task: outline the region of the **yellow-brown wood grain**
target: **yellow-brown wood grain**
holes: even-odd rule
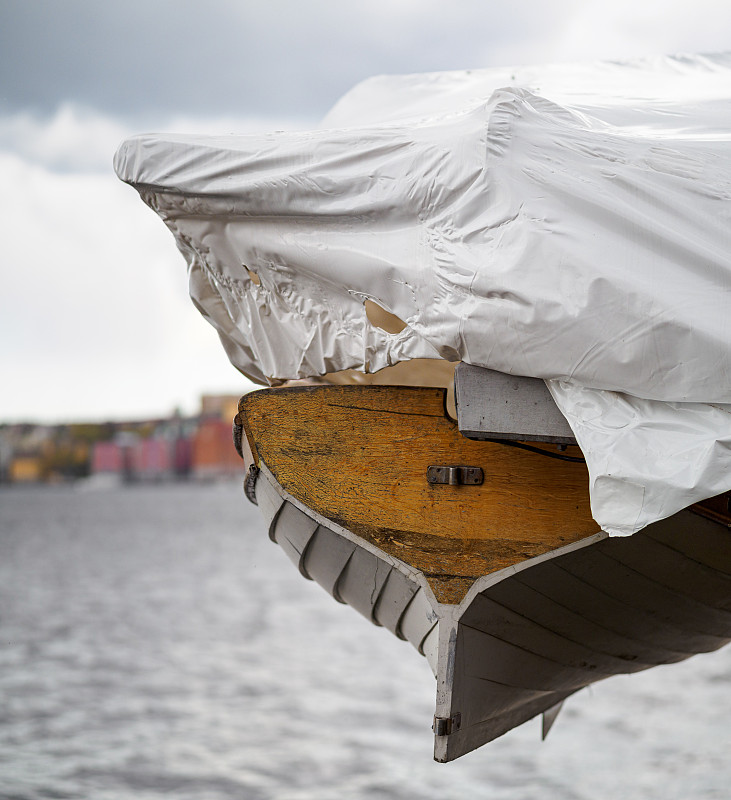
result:
[[[597,533],[598,527],[590,515],[586,465],[560,461],[504,445],[465,439],[445,413],[445,389],[384,386],[315,386],[252,392],[241,399],[238,421],[243,424],[256,460],[262,459],[280,484],[303,504],[425,573],[439,602],[458,603],[475,578]],[[480,466],[485,472],[482,486],[431,485],[425,475],[430,465]]]

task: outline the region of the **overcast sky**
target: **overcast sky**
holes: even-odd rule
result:
[[[167,414],[176,406],[194,412],[201,391],[243,392],[250,386],[228,363],[215,335],[188,301],[185,265],[163,224],[113,175],[110,159],[123,137],[145,130],[176,130],[190,132],[247,132],[314,125],[349,87],[370,75],[691,52],[714,52],[731,49],[731,8],[726,1],[624,0],[600,3],[589,0],[371,0],[366,4],[341,0],[210,0],[199,4],[152,0],[119,3],[85,0],[0,0],[0,271],[0,421],[98,419]]]

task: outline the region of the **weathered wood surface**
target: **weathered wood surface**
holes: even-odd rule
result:
[[[460,435],[456,424],[445,414],[445,389],[381,386],[319,386],[257,391],[242,397],[237,422],[243,425],[256,460],[262,459],[283,488],[307,506],[424,573],[440,603],[458,603],[476,578],[587,537],[599,530],[590,513],[586,465],[560,461],[495,443],[471,441]],[[481,486],[431,485],[426,480],[427,466],[457,464],[482,467],[485,481]],[[578,448],[569,448],[569,454],[580,455]],[[554,453],[554,445],[541,445]]]

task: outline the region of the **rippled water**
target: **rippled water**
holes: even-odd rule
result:
[[[286,800],[361,798],[467,798],[562,800],[728,798],[731,794],[731,648],[681,664],[606,681],[569,699],[548,740],[541,744],[537,719],[454,763],[440,766],[431,760],[434,681],[424,659],[410,647],[330,599],[319,587],[302,579],[265,534],[256,509],[245,501],[239,485],[171,485],[86,491],[73,488],[0,489],[0,798],[15,798],[197,798],[279,798]]]

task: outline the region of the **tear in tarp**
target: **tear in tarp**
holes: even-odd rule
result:
[[[352,89],[315,131],[227,137],[144,135],[125,141],[115,157],[115,169],[167,223],[188,263],[191,296],[216,329],[233,364],[257,382],[307,377],[348,369],[373,372],[401,361],[418,358],[460,360],[510,373],[544,378],[588,459],[593,516],[610,533],[629,534],[694,502],[731,489],[731,55],[374,78]],[[370,323],[363,307],[370,299],[408,324],[392,335]]]

